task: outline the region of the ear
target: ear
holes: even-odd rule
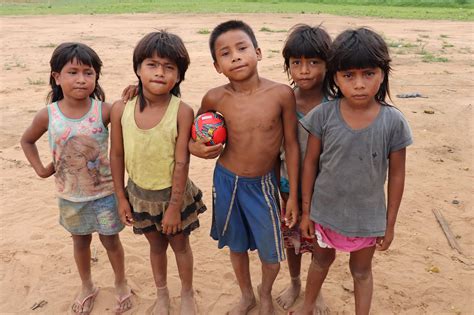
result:
[[[256,51],[255,49],[257,56],[257,60],[260,61],[262,60],[262,53],[260,48],[256,48]]]
[[[139,77],[141,77],[141,73],[140,75],[141,69],[141,63],[137,66],[136,75]]]
[[[222,72],[221,68],[217,62],[215,60],[213,64],[216,70],[219,74],[222,74]]]
[[[59,82],[60,77],[60,73],[56,72],[51,72],[52,77],[55,79],[56,86],[57,85],[59,86],[60,84],[60,80]]]
[[[338,81],[337,78],[337,72],[336,72],[333,77],[334,82],[337,87],[339,87]]]

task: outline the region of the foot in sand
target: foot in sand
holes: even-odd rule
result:
[[[117,314],[121,314],[131,309],[133,305],[131,298],[133,294],[133,292],[131,288],[127,285],[127,282],[125,282],[120,284],[116,284],[115,290],[117,303],[115,307],[115,313]]]
[[[76,298],[74,303],[72,305],[72,310],[74,314],[86,315],[90,314],[93,308],[95,300],[99,291],[99,288],[92,285],[89,287],[83,286],[80,292]]]
[[[280,293],[280,294],[276,299],[277,302],[279,306],[283,308],[284,310],[288,310],[294,303],[298,297],[300,293],[301,289],[301,281],[299,277],[297,278],[295,277],[294,281],[292,278],[290,285]]]
[[[330,314],[330,310],[326,303],[325,302],[323,297],[321,291],[320,291],[317,297],[315,306],[313,311],[313,315],[328,315]]]
[[[272,315],[276,314],[275,311],[271,294],[262,294],[260,286],[258,286],[258,293],[260,298],[260,302],[259,315]]]
[[[229,315],[244,315],[248,314],[250,310],[256,306],[256,301],[255,296],[252,291],[252,294],[248,296],[247,297],[243,296],[242,297],[238,304],[232,310],[227,313]]]
[[[165,285],[164,287],[157,288],[157,299],[156,299],[154,307],[152,311],[152,315],[167,315],[169,314],[170,304],[169,293],[168,289]]]
[[[183,315],[193,315],[197,314],[195,298],[194,297],[194,290],[190,289],[192,290],[183,291],[182,289],[181,294],[181,309],[180,314]]]

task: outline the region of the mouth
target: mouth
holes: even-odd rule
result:
[[[160,80],[153,80],[150,82],[160,84],[164,84],[167,82]]]
[[[352,97],[355,99],[364,99],[368,96],[366,95],[353,95]]]
[[[246,65],[242,65],[235,67],[230,70],[232,71],[237,71],[242,69],[246,67]]]

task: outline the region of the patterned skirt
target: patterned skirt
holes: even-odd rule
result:
[[[153,231],[162,232],[161,221],[171,198],[172,187],[160,190],[150,190],[144,189],[138,186],[129,178],[126,190],[127,196],[132,209],[132,213],[134,221],[133,226],[133,230],[135,234],[141,234]],[[199,222],[198,215],[202,213],[207,209],[202,200],[202,192],[192,181],[188,179],[185,189],[183,200],[183,205],[181,211],[182,231],[178,232],[188,235],[195,229],[199,227]]]

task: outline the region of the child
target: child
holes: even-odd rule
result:
[[[91,255],[90,246],[93,232],[98,232],[100,240],[104,246],[115,274],[115,289],[118,302],[114,310],[119,314],[131,308],[131,290],[127,284],[124,269],[124,252],[118,234],[124,227],[119,220],[108,158],[108,125],[110,118],[111,104],[104,103],[105,95],[98,82],[102,63],[95,51],[82,43],[63,43],[55,49],[50,61],[51,70],[50,83],[52,90],[48,96],[48,106],[37,113],[31,125],[23,134],[21,144],[25,155],[36,172],[40,177],[45,178],[55,174],[60,213],[60,223],[72,236],[74,248],[74,257],[82,283],[81,290],[72,306],[72,311],[76,314],[90,314],[99,289],[94,284],[91,277]],[[49,145],[53,156],[53,161],[45,166],[41,162],[35,142],[48,130]]]
[[[298,185],[299,150],[296,132],[295,98],[291,88],[260,77],[257,70],[257,64],[261,57],[261,52],[252,29],[242,21],[231,20],[218,25],[212,32],[210,38],[210,48],[216,70],[229,78],[229,83],[210,90],[204,96],[198,114],[213,110],[220,112],[225,117],[228,136],[227,143],[216,164],[213,182],[213,220],[210,234],[217,241],[219,249],[227,245],[230,249],[230,258],[242,295],[240,302],[230,313],[235,314],[247,314],[256,304],[250,277],[248,250],[258,250],[262,266],[262,283],[259,288],[260,302],[260,314],[274,314],[274,308],[271,295],[272,286],[279,270],[281,261],[285,258],[279,222],[279,202],[276,179],[273,170],[284,137],[290,185],[291,189],[287,203],[287,223],[293,227],[298,211],[297,197]],[[193,154],[205,158],[215,158],[222,151],[222,145],[207,147],[201,142],[190,142],[190,149]]]
[[[134,71],[139,80],[138,97],[125,104],[121,101],[115,103],[112,112],[112,136],[111,161],[113,178],[118,201],[120,217],[124,224],[133,226],[134,234],[144,234],[150,245],[150,259],[157,292],[157,297],[152,314],[168,314],[170,306],[169,295],[167,287],[167,248],[169,243],[174,251],[182,286],[181,293],[181,314],[195,314],[196,308],[192,284],[193,274],[193,257],[189,241],[189,234],[199,226],[198,215],[206,210],[202,200],[202,192],[188,179],[189,161],[188,143],[194,115],[192,108],[180,100],[180,84],[184,79],[190,61],[188,53],[181,39],[176,35],[163,31],[150,33],[141,39],[135,48],[133,56]],[[127,188],[124,188],[124,167],[129,177]]]
[[[337,37],[331,47],[328,60],[327,83],[329,94],[336,99],[320,105],[310,112],[301,122],[310,133],[303,169],[302,182],[303,215],[300,226],[304,237],[316,237],[313,259],[308,274],[304,305],[298,314],[311,314],[313,305],[335,256],[335,249],[350,252],[349,266],[354,281],[355,309],[356,314],[369,314],[373,287],[371,264],[375,248],[382,251],[388,249],[394,237],[394,226],[404,187],[406,147],[412,143],[412,135],[408,124],[400,111],[386,102],[389,90],[390,59],[386,43],[377,33],[365,28],[346,30]],[[384,185],[388,169],[388,199],[385,205]]]
[[[284,69],[290,79],[290,83],[294,86],[296,101],[296,116],[300,121],[310,110],[327,99],[324,92],[323,85],[326,69],[326,61],[331,41],[330,37],[322,27],[313,27],[303,24],[298,24],[293,27],[285,43],[282,53],[284,60]],[[290,284],[277,298],[277,303],[285,310],[292,306],[299,295],[301,288],[300,276],[302,253],[313,252],[313,239],[307,239],[302,237],[298,226],[289,229],[283,222],[281,226],[291,280]],[[280,192],[282,199],[282,214],[284,214],[289,191],[288,178],[284,150],[279,158],[281,158],[280,181]],[[308,136],[308,132],[298,124],[298,137],[300,148],[300,158],[304,158]],[[320,312],[327,312],[321,297],[317,302]],[[299,203],[301,197],[299,193]]]

